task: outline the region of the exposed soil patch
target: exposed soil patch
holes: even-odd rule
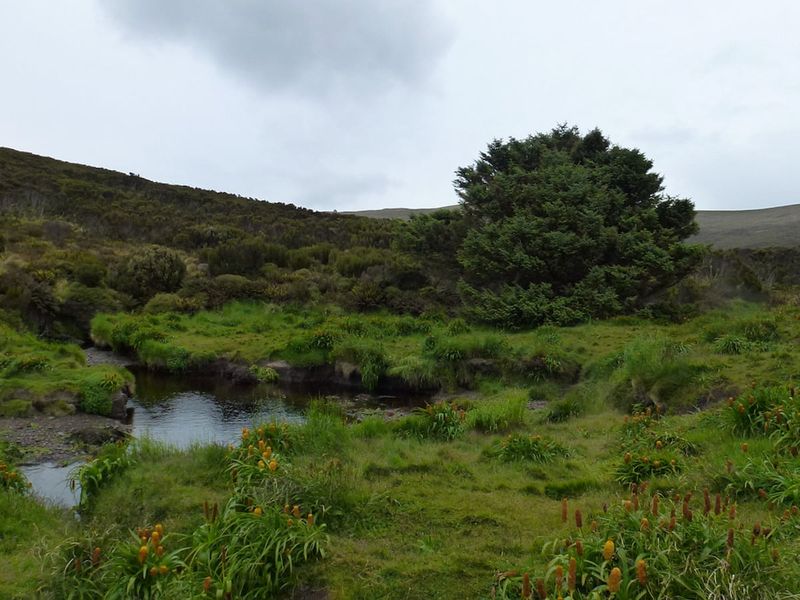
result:
[[[68,463],[87,455],[102,444],[128,436],[131,427],[113,419],[96,415],[82,414],[57,417],[38,415],[27,417],[0,418],[0,437],[18,446],[23,452],[22,464],[37,464],[43,462]]]

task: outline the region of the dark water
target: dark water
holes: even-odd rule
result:
[[[133,408],[132,426],[134,438],[146,437],[182,448],[197,442],[227,444],[237,440],[243,427],[256,423],[273,421],[293,423],[303,422],[303,410],[314,397],[313,393],[285,392],[273,386],[236,385],[218,378],[190,376],[170,376],[140,371],[136,373],[136,395],[128,404]]]
[[[136,438],[147,437],[182,449],[194,443],[211,443],[226,444],[234,442],[240,437],[242,427],[264,422],[303,423],[305,409],[314,399],[325,398],[341,403],[346,414],[354,415],[367,411],[408,411],[424,403],[425,397],[376,397],[356,394],[328,387],[283,388],[265,385],[240,385],[215,377],[167,375],[131,368],[136,378],[136,394],[127,404],[132,408],[132,433]],[[79,498],[79,490],[74,491],[69,488],[68,475],[77,464],[62,466],[47,463],[23,468],[36,494],[47,501],[63,506],[73,506]]]

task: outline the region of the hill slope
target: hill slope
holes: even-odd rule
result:
[[[152,243],[185,248],[208,245],[211,239],[229,239],[243,234],[257,235],[292,248],[324,242],[343,248],[355,245],[387,246],[393,223],[365,219],[350,215],[319,212],[289,204],[261,201],[232,194],[154,182],[136,175],[76,164],[0,147],[0,214],[31,218],[63,219],[79,224],[94,235],[112,239]]]
[[[780,247],[794,247],[800,245],[800,204],[763,209],[732,211],[697,211],[696,219],[701,230],[687,241],[693,243],[710,244],[719,249]],[[375,210],[356,211],[347,213],[376,219],[409,219],[412,215],[429,213],[441,209],[435,208],[410,209],[406,208],[390,208]],[[440,208],[451,210],[458,209],[458,205],[451,205]]]

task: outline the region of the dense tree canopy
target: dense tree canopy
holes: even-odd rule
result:
[[[474,164],[458,170],[455,185],[462,201],[467,230],[458,254],[463,271],[461,294],[475,318],[506,327],[525,327],[547,322],[565,323],[620,313],[636,307],[650,294],[679,280],[695,263],[699,251],[680,242],[696,231],[693,202],[664,195],[661,176],[652,171],[652,162],[638,150],[614,146],[596,129],[582,136],[576,128],[561,126],[546,134],[540,134],[523,139],[494,140]]]

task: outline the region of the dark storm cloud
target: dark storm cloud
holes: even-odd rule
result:
[[[450,36],[446,25],[430,0],[226,0],[111,0],[100,3],[112,19],[135,37],[188,44],[210,56],[223,70],[235,72],[252,84],[271,91],[299,89],[311,92],[354,90],[360,92],[377,89],[397,83],[413,85],[425,78],[449,44]]]

